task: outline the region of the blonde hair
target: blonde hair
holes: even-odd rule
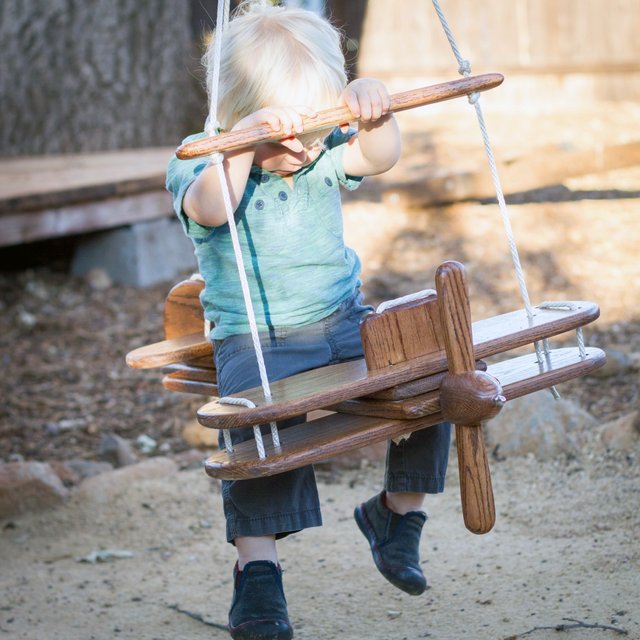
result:
[[[222,128],[229,129],[240,119],[265,106],[288,106],[305,105],[317,110],[334,106],[347,82],[340,33],[330,23],[313,12],[292,7],[274,6],[269,0],[247,0],[240,5],[222,33],[220,71],[218,87],[212,87],[214,46],[212,37],[203,60],[207,70],[207,86],[210,98],[218,93],[218,119]]]

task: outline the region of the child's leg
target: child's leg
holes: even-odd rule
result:
[[[425,499],[425,493],[417,492],[390,492],[388,491],[385,493],[386,505],[391,511],[400,515],[404,515],[409,512],[421,510]]]
[[[238,568],[241,572],[248,562],[259,560],[266,560],[278,565],[278,559],[275,536],[269,535],[267,536],[249,536],[235,537],[234,542],[237,550],[238,558]]]
[[[387,493],[426,493],[433,494],[443,492],[451,442],[451,425],[447,423],[441,423],[437,425],[413,432],[409,438],[404,440],[398,444],[390,442],[387,454],[385,480],[384,485]]]
[[[227,538],[230,543],[237,538],[273,535],[278,538],[304,528],[321,525],[321,515],[313,468],[309,466],[273,476],[247,480],[222,482],[223,503],[227,525]],[[271,335],[261,336],[263,351],[270,382],[307,370],[362,355],[359,333],[359,318],[371,309],[363,306],[355,296],[342,304],[328,317],[311,325],[294,329],[276,329]],[[215,344],[216,363],[220,395],[226,395],[260,385],[256,359],[250,336],[233,336]],[[230,429],[232,440],[236,443],[253,437],[253,429]],[[279,422],[280,428],[287,428],[301,419],[295,419]]]
[[[227,538],[237,546],[238,563],[234,572],[234,594],[229,616],[229,627],[233,638],[290,638],[292,633],[282,582],[282,573],[277,560],[276,539],[297,530],[322,524],[313,467],[305,467],[271,477],[222,483],[223,504],[227,523]],[[368,310],[348,300],[326,319],[295,331],[280,330],[264,340],[264,354],[270,381],[344,359],[361,355],[358,326],[359,318],[349,319]],[[220,395],[225,395],[260,384],[255,357],[248,336],[235,336],[215,345]],[[231,429],[233,443],[253,437],[253,429]],[[347,327],[348,338],[335,335],[338,327]],[[294,419],[278,426],[283,429],[300,420]]]

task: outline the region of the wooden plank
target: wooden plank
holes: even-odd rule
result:
[[[178,363],[163,367],[162,372],[165,374],[171,374],[171,378],[178,379],[206,382],[212,384],[217,384],[217,374],[215,368],[208,367],[195,366],[189,363]]]
[[[170,391],[202,395],[213,397],[218,396],[218,385],[207,381],[201,381],[193,379],[184,379],[173,375],[175,374],[168,374],[163,377],[162,384],[164,388]]]
[[[365,361],[369,370],[376,370],[421,356],[442,351],[444,345],[441,339],[441,325],[436,297],[435,294],[425,299],[417,300],[390,308],[381,313],[370,313],[361,324],[360,331]]]
[[[173,148],[147,148],[143,149],[95,153],[35,156],[0,159],[0,213],[57,209],[78,203],[127,196],[151,190],[164,191],[167,164],[173,153]]]
[[[255,443],[251,440],[235,446],[233,453],[229,454],[225,451],[218,451],[206,461],[205,468],[208,475],[223,479],[245,479],[272,475],[309,464],[313,464],[362,446],[386,440],[406,433],[408,429],[406,421],[339,414],[334,414],[324,417],[279,431],[281,448],[274,449],[270,435],[264,437],[265,448],[267,456],[263,461],[258,458]],[[437,424],[443,420],[437,413],[426,418],[411,421],[410,425],[415,430]]]
[[[446,371],[423,378],[421,378],[370,394],[364,398],[375,400],[401,400],[410,398],[424,394],[439,388],[441,382],[446,373]],[[475,362],[477,371],[487,371],[487,364],[483,361],[479,360]]]
[[[45,239],[54,238],[111,228],[143,221],[174,216],[170,195],[164,190],[158,190],[121,197],[31,212],[23,212],[0,215],[0,225],[2,229],[0,236],[0,246],[7,246]]]
[[[599,349],[588,347],[586,351],[587,357],[582,359],[577,348],[567,348],[553,349],[543,363],[539,363],[535,353],[525,355],[492,364],[486,369],[488,373],[499,381],[503,388],[503,394],[506,399],[510,400],[587,374],[603,365],[606,359],[604,352]],[[426,393],[413,397],[394,401],[389,400],[383,401],[359,398],[345,401],[329,407],[332,411],[385,418],[410,420],[426,416],[435,411],[441,411],[439,395],[438,390],[432,390]]]
[[[440,411],[440,395],[438,389],[404,400],[376,400],[357,398],[344,401],[327,407],[327,409],[335,412],[392,419],[413,420]]]
[[[281,449],[275,451],[269,435],[264,437],[267,458],[259,460],[254,441],[248,441],[235,446],[232,454],[222,451],[216,452],[205,464],[206,472],[213,477],[225,479],[244,479],[276,474],[308,464],[313,464],[362,446],[382,441],[413,431],[435,425],[444,420],[442,413],[436,412],[415,420],[397,420],[357,415],[334,414],[280,431]],[[555,349],[543,364],[537,363],[535,354],[531,354],[493,365],[488,370],[501,381],[506,399],[510,400],[587,373],[604,363],[605,355],[600,349],[587,348],[587,356],[583,361],[577,348]]]
[[[129,352],[126,356],[126,362],[128,366],[139,369],[156,368],[192,360],[200,357],[211,356],[213,352],[212,343],[201,334],[197,333],[147,345]]]
[[[469,76],[451,81],[398,93],[391,96],[391,113],[443,101],[494,88],[502,84],[504,77],[500,74],[493,73],[474,76]],[[176,156],[182,160],[245,147],[272,140],[279,140],[283,138],[282,132],[273,130],[269,125],[260,125],[251,128],[233,131],[181,145],[176,151]],[[303,116],[303,133],[330,128],[352,121],[354,117],[348,107],[342,106],[320,111],[313,117]]]
[[[204,314],[199,297],[205,286],[203,280],[194,278],[180,282],[171,289],[165,301],[163,312],[163,326],[166,340],[186,335],[199,333],[204,336]]]
[[[213,352],[206,356],[190,360],[185,363],[186,364],[209,369],[215,369],[215,364],[213,358]]]
[[[218,428],[242,427],[298,415],[352,398],[359,397],[406,382],[438,373],[446,370],[447,364],[445,352],[423,356],[380,370],[368,371],[364,359],[356,360],[309,371],[271,383],[272,401],[265,402],[261,388],[257,387],[233,395],[251,400],[257,407],[253,409],[211,402],[201,407],[198,412],[198,419],[203,425]],[[473,323],[474,348],[476,358],[482,358],[516,348],[535,341],[571,330],[597,319],[600,311],[595,303],[583,301],[574,301],[575,310],[536,309],[534,317],[530,323],[523,309]]]

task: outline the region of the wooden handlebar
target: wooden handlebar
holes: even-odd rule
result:
[[[505,80],[501,74],[493,73],[473,76],[394,94],[391,97],[391,112],[397,112],[420,106],[431,104],[497,87]],[[282,132],[273,130],[267,125],[259,125],[255,127],[225,133],[184,144],[177,148],[176,155],[179,159],[189,159],[258,144],[262,142],[284,139]],[[346,105],[321,111],[314,117],[303,116],[304,133],[324,129],[346,123],[355,119]]]

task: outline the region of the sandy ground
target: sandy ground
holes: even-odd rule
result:
[[[358,470],[319,470],[325,526],[288,538],[280,547],[291,616],[298,639],[482,639],[602,639],[623,636],[640,640],[640,448],[637,443],[623,451],[607,451],[593,435],[578,456],[539,461],[523,457],[491,462],[498,515],[495,530],[481,538],[465,531],[460,511],[455,457],[451,462],[447,492],[428,501],[429,517],[421,548],[431,589],[416,599],[396,591],[376,573],[366,544],[351,518],[353,507],[379,490],[380,463],[365,464]],[[65,506],[0,522],[0,637],[40,640],[224,638],[234,552],[224,540],[219,485],[197,468],[121,486],[105,477],[102,493],[77,490]],[[198,401],[175,398],[160,389],[158,374],[127,371],[122,360],[126,350],[160,337],[159,310],[165,286],[143,293],[115,286],[103,291],[36,271],[2,278],[1,333],[13,349],[4,355],[6,407],[0,408],[0,442],[3,459],[18,454],[30,459],[95,458],[101,433],[113,431],[132,440],[143,432],[168,445],[168,455],[181,449],[180,429]],[[640,172],[637,168],[566,181],[569,197],[558,203],[552,193],[512,207],[513,222],[527,270],[532,299],[595,299],[601,304],[602,319],[588,334],[590,344],[617,349],[637,360],[640,353],[638,188]],[[520,306],[494,206],[471,202],[441,209],[395,210],[365,198],[351,200],[345,209],[347,234],[363,258],[370,301],[432,286],[434,265],[449,257],[464,261],[469,271],[474,319]],[[603,141],[622,143],[631,139],[628,124],[638,107],[583,117],[523,123],[504,119],[497,146],[521,148],[525,140],[588,148]],[[590,378],[567,385],[569,395],[602,422],[638,410],[638,368],[607,379]],[[441,145],[456,145],[466,159],[467,135],[441,118],[411,162],[426,162]],[[94,564],[78,561],[97,550],[127,550],[132,556]],[[43,429],[45,414],[54,427],[70,419],[76,430]]]
[[[512,459],[492,465],[497,511],[497,527],[484,537],[466,532],[460,512],[455,458],[452,463],[447,492],[428,501],[429,518],[421,546],[430,589],[420,597],[410,597],[394,589],[375,571],[366,543],[351,518],[353,506],[377,491],[382,468],[371,464],[357,471],[319,473],[325,525],[282,541],[280,550],[291,617],[298,639],[416,639],[420,638],[496,640],[510,638],[615,638],[625,630],[628,638],[640,638],[640,546],[638,542],[640,475],[637,450],[628,453],[587,455],[581,460],[538,463],[532,458]],[[119,638],[153,640],[187,637],[193,640],[228,637],[223,629],[230,600],[233,549],[225,543],[218,484],[198,469],[139,483],[105,502],[78,494],[66,507],[5,522],[1,535],[0,636],[24,639],[61,638],[68,640]],[[134,557],[93,564],[77,561],[100,548],[132,551]],[[577,622],[619,629],[577,628],[560,634],[552,626]]]

